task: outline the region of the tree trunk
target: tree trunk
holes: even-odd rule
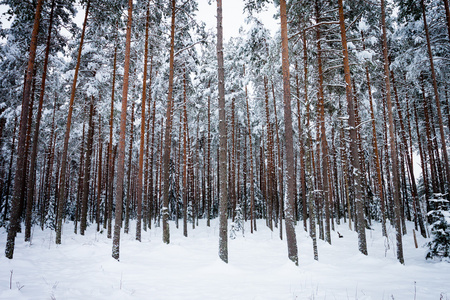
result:
[[[104,229],[107,225],[107,237],[110,238],[112,237],[112,212],[113,190],[114,173],[113,146],[113,135],[114,111],[115,89],[116,70],[117,62],[117,51],[118,47],[117,36],[116,34],[116,42],[114,51],[113,68],[113,73],[111,93],[111,103],[109,125],[109,138],[108,153],[107,176],[108,180],[107,193],[107,197],[105,197],[105,208]]]
[[[394,202],[395,220],[396,228],[397,250],[397,258],[401,264],[404,264],[401,228],[400,220],[401,222],[400,199],[400,192],[398,168],[398,158],[395,140],[394,127],[393,112],[391,98],[390,76],[389,71],[389,66],[385,19],[385,1],[381,0],[381,8],[382,18],[381,22],[382,30],[383,48],[385,80],[387,110],[389,119],[389,133],[390,139],[389,141],[391,153],[392,168],[394,189]]]
[[[102,122],[101,115],[99,112],[99,129],[98,142],[99,146],[98,151],[99,151],[98,156],[98,160],[97,191],[97,199],[95,219],[97,224],[97,231],[100,231],[100,207],[101,203],[102,185],[103,184],[102,177],[103,175],[102,170],[103,158],[102,160],[103,149],[102,128]]]
[[[346,85],[347,108],[349,117],[350,137],[350,141],[351,161],[353,168],[353,174],[356,185],[355,186],[355,200],[357,215],[358,246],[360,252],[367,255],[367,248],[365,230],[364,209],[364,205],[362,197],[363,192],[362,189],[360,160],[359,159],[357,140],[358,136],[358,130],[356,126],[355,112],[352,93],[352,86],[348,50],[346,36],[346,32],[343,5],[342,0],[338,1],[339,6],[340,32],[343,51],[344,63],[344,69]]]
[[[48,157],[47,166],[44,183],[44,192],[41,210],[41,221],[40,219],[41,230],[43,230],[46,219],[47,211],[50,201],[51,187],[53,183],[52,181],[53,173],[54,157],[55,149],[55,123],[56,105],[56,101],[57,97],[55,92],[55,97],[53,111],[52,120],[52,124],[50,132],[50,140],[48,148]]]
[[[145,113],[146,105],[147,72],[148,56],[148,44],[149,28],[150,6],[150,2],[149,0],[146,15],[145,35],[144,56],[144,64],[143,83],[141,105],[141,124],[140,139],[139,162],[138,176],[137,189],[137,211],[136,234],[136,240],[141,241],[141,234],[142,208],[143,184],[144,151],[145,135],[146,127],[145,129],[146,119],[146,111]]]
[[[80,217],[80,204],[83,192],[83,181],[84,171],[83,173],[84,168],[85,142],[85,123],[83,122],[82,136],[81,140],[80,155],[79,161],[78,180],[76,190],[77,191],[75,207],[74,220],[74,233],[77,234],[78,226],[78,221]]]
[[[296,236],[294,224],[295,177],[294,166],[293,143],[293,135],[291,109],[290,81],[289,62],[289,56],[287,28],[286,0],[280,0],[281,32],[282,56],[283,83],[284,97],[285,140],[286,170],[286,174],[287,190],[285,206],[285,215],[286,231],[288,250],[288,257],[298,266],[298,254]]]
[[[225,104],[224,67],[223,44],[222,10],[222,0],[217,0],[217,49],[218,71],[218,90],[219,94],[218,98],[219,114],[219,166],[218,170],[220,191],[219,196],[219,257],[226,263],[228,263],[228,247],[227,224],[227,207],[228,203],[227,182],[227,130]]]
[[[446,16],[447,25],[449,40],[450,42],[450,11],[449,4],[448,0],[443,0],[445,8]]]
[[[148,208],[148,221],[149,227],[151,230],[152,217],[155,197],[154,196],[155,191],[154,190],[154,155],[155,135],[156,105],[156,101],[154,101],[152,112],[152,128],[151,137],[150,158],[149,165],[150,163],[149,178],[149,198],[148,203],[149,201]]]
[[[297,82],[298,111],[299,132],[300,156],[300,177],[302,196],[302,213],[304,230],[307,231],[307,217],[308,219],[307,196],[306,176],[305,169],[306,171],[305,160],[305,152],[303,144],[303,130],[301,122],[300,96],[299,85]],[[306,32],[304,30],[303,35],[303,52],[304,74],[304,91],[305,105],[308,105],[308,78],[307,55]]]
[[[320,29],[317,25],[316,32],[317,53],[318,75],[318,112],[320,127],[321,144],[322,152],[322,174],[323,192],[323,196],[325,204],[325,240],[331,245],[330,218],[330,211],[331,191],[329,190],[328,175],[329,166],[328,151],[328,144],[326,139],[325,118],[324,96],[323,89],[323,80],[322,59],[322,55]],[[319,10],[318,3],[316,0],[316,22],[319,23],[320,21],[320,15]]]
[[[35,125],[35,130],[34,134],[30,160],[30,165],[28,178],[27,201],[26,207],[25,230],[25,241],[30,241],[31,235],[31,220],[32,210],[34,199],[35,182],[36,174],[36,164],[37,150],[39,135],[40,122],[41,120],[43,103],[45,91],[47,69],[48,65],[48,60],[50,49],[51,34],[53,21],[53,15],[55,3],[56,1],[52,0],[49,25],[47,39],[46,48],[42,78],[40,94],[39,99],[39,103]]]
[[[127,190],[126,188],[127,194],[125,201],[125,212],[124,233],[128,234],[129,228],[129,222],[132,198],[133,191],[131,179],[133,170],[132,158],[133,154],[134,128],[134,120],[135,102],[132,103],[131,113],[129,142],[128,159]]]
[[[377,175],[377,185],[378,195],[380,199],[381,209],[382,233],[383,236],[387,236],[386,228],[385,205],[384,195],[383,194],[382,177],[378,147],[377,136],[375,119],[373,105],[373,101],[369,71],[367,64],[366,63],[365,69],[366,73],[366,77],[368,88],[369,99],[372,128],[372,141],[374,153],[374,157]],[[361,30],[361,34],[363,43],[363,50],[365,50],[364,35]]]
[[[443,119],[441,111],[439,95],[435,70],[434,65],[433,56],[431,48],[430,36],[426,16],[426,8],[423,0],[421,0],[423,19],[427,43],[427,47],[430,63],[431,72],[433,84],[434,93],[436,105],[437,115],[439,124],[440,134],[442,146],[441,150],[443,154],[443,157],[445,169],[445,177],[449,182],[450,174],[450,169],[447,149],[446,142],[446,136],[444,130],[443,123]],[[448,3],[446,6],[446,10],[448,13]],[[449,21],[450,16],[447,15],[447,21]],[[443,191],[444,194],[447,191]]]
[[[206,211],[207,224],[208,228],[210,225],[211,211],[212,197],[212,193],[211,170],[211,98],[209,94],[208,97],[208,125],[207,148],[207,152],[206,169],[207,191],[206,198],[207,196],[206,203]],[[208,84],[208,90],[210,87],[210,81]]]
[[[19,130],[19,136],[17,149],[17,162],[15,179],[14,184],[14,193],[11,207],[10,222],[5,250],[5,256],[12,260],[14,251],[16,233],[20,230],[20,214],[21,216],[20,206],[21,198],[25,190],[26,180],[25,182],[26,172],[26,157],[27,149],[25,149],[27,125],[28,121],[27,117],[29,112],[29,106],[31,95],[31,89],[36,52],[41,10],[42,10],[43,0],[39,0],[37,3],[33,28],[31,40],[30,49],[23,95],[21,118]]]
[[[86,7],[85,15],[79,48],[78,52],[77,61],[71,92],[71,96],[69,104],[69,108],[63,148],[61,164],[61,172],[59,180],[59,197],[57,213],[56,235],[55,244],[61,244],[62,224],[64,211],[65,201],[65,196],[66,188],[65,190],[66,180],[66,165],[67,161],[68,145],[70,136],[71,124],[73,110],[73,106],[75,97],[78,74],[81,60],[82,49],[85,35],[87,20],[90,4],[90,0],[88,0]]]
[[[122,97],[121,119],[120,124],[120,130],[118,154],[117,179],[115,220],[112,252],[112,256],[114,259],[119,260],[120,248],[120,235],[122,220],[122,204],[123,196],[125,149],[126,118],[127,114],[127,104],[129,80],[130,57],[131,39],[132,13],[132,0],[128,0],[128,17],[126,35],[125,61],[124,66],[124,73]]]
[[[248,93],[247,86],[246,84],[245,89],[246,108],[247,116],[247,123],[249,140],[250,166],[250,195],[251,199],[250,206],[250,219],[251,233],[253,233],[254,228],[256,224],[256,222],[254,214],[254,204],[255,206],[254,197],[254,181],[253,176],[254,172],[253,167],[253,158],[252,141],[251,126],[249,109],[248,98]],[[244,77],[245,75],[245,65],[244,67]]]
[[[395,97],[397,108],[398,118],[400,125],[400,135],[403,146],[406,153],[405,154],[407,162],[407,165],[409,173],[408,173],[411,183],[411,191],[414,203],[418,211],[415,217],[417,220],[420,228],[421,234],[426,239],[426,232],[422,216],[420,209],[420,204],[419,200],[417,187],[414,174],[413,165],[409,151],[405,128],[403,120],[402,109],[401,111],[400,103],[395,84],[395,79],[393,70],[391,71],[392,79],[392,83],[394,87]]]
[[[92,146],[93,142],[94,130],[93,118],[94,112],[94,98],[92,95],[91,100],[89,118],[89,125],[87,141],[86,150],[86,158],[84,166],[83,187],[82,202],[81,211],[80,234],[84,235],[87,225],[87,219],[88,203],[89,191],[91,168]]]
[[[176,0],[172,0],[172,9],[171,32],[171,37],[169,65],[170,70],[169,75],[169,79],[168,100],[166,118],[165,136],[164,147],[163,167],[162,169],[164,178],[162,178],[164,183],[163,190],[163,205],[162,209],[163,229],[163,242],[169,245],[170,241],[170,233],[168,221],[169,217],[169,184],[170,166],[169,168],[170,160],[171,140],[172,120],[173,92],[174,72],[174,51],[175,29],[175,21],[176,9],[175,4]]]
[[[185,84],[186,74],[184,70],[184,76],[183,111],[183,143],[183,200],[183,234],[186,238],[188,236],[187,225],[188,213],[187,215],[188,205],[188,196],[189,192],[188,183],[188,151],[187,146],[188,148],[189,133],[188,129],[187,108],[186,86]]]
[[[5,201],[5,205],[3,217],[3,224],[4,222],[5,224],[8,211],[9,194],[10,192],[11,181],[13,166],[14,155],[15,145],[16,136],[17,124],[17,116],[16,116],[14,121],[13,140],[12,140],[10,152],[9,167],[8,175],[6,184],[6,188],[5,195],[6,193]]]
[[[266,116],[267,145],[266,152],[267,161],[267,217],[266,221],[270,230],[273,230],[274,207],[274,201],[276,192],[275,179],[274,165],[273,144],[273,132],[272,125],[270,121],[269,104],[269,100],[267,82],[267,77],[264,75],[265,106]]]

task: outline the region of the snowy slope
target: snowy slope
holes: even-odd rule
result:
[[[331,246],[319,240],[319,262],[313,260],[312,242],[300,226],[296,226],[299,251],[299,267],[288,261],[286,242],[279,239],[278,229],[271,233],[262,220],[258,222],[258,231],[251,235],[248,229],[243,237],[240,233],[235,240],[229,240],[229,265],[225,264],[218,259],[218,224],[214,219],[209,229],[201,219],[200,226],[194,230],[190,229],[188,238],[182,237],[182,229],[177,229],[171,224],[171,242],[168,246],[162,243],[160,227],[142,233],[142,243],[134,240],[134,229],[128,234],[122,234],[120,263],[111,258],[111,242],[104,233],[96,233],[95,226],[89,227],[85,236],[73,235],[73,223],[65,224],[62,245],[56,246],[54,242],[54,232],[46,229],[43,233],[38,226],[34,228],[32,244],[23,242],[23,234],[18,234],[13,261],[0,256],[0,299],[419,299],[450,299],[450,263],[425,261],[425,247],[415,249],[412,234],[413,223],[408,224],[408,235],[404,236],[405,266],[396,262],[394,229],[388,228],[390,240],[381,237],[381,227],[376,223],[373,230],[367,230],[369,256],[364,256],[357,251],[357,233],[348,230],[347,223],[335,227],[344,236],[341,238],[333,231]],[[7,232],[2,228],[0,232],[0,248],[4,251]],[[427,241],[418,236],[420,246]],[[12,269],[12,289],[9,288]]]

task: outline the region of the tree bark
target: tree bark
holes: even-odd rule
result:
[[[376,170],[377,174],[377,185],[378,195],[380,199],[381,209],[382,233],[383,236],[387,236],[386,228],[385,205],[385,201],[383,192],[382,177],[378,146],[377,137],[375,118],[374,113],[372,91],[368,65],[366,63],[365,69],[366,73],[366,77],[368,88],[369,101],[370,107],[370,111],[372,123],[372,141],[374,153],[374,157]],[[361,35],[363,43],[363,50],[365,50],[365,46],[364,35],[361,30]]]
[[[245,89],[246,108],[247,116],[247,123],[249,140],[250,166],[250,195],[251,199],[250,206],[250,219],[251,233],[253,233],[256,222],[254,214],[254,207],[255,203],[254,198],[254,181],[253,176],[254,172],[253,167],[253,158],[252,141],[251,126],[249,109],[248,98],[248,93],[247,86],[246,84]],[[244,67],[244,77],[245,75],[245,65]]]
[[[141,241],[142,202],[143,188],[144,147],[145,139],[145,135],[146,127],[145,129],[146,119],[146,100],[147,76],[148,54],[149,23],[150,11],[150,2],[149,0],[146,15],[145,35],[144,56],[144,64],[143,83],[141,105],[141,124],[140,139],[139,162],[138,178],[137,187],[137,211],[136,234],[136,240]]]
[[[174,69],[174,51],[175,29],[175,21],[176,9],[175,4],[176,0],[172,0],[172,9],[171,32],[170,59],[169,57],[169,78],[168,101],[166,117],[165,137],[164,146],[163,168],[162,169],[164,178],[163,179],[164,184],[163,189],[163,205],[162,209],[163,231],[163,242],[169,245],[170,241],[170,231],[168,222],[169,216],[169,196],[170,166],[169,168],[170,160],[171,141],[172,119],[173,95]]]
[[[97,201],[95,214],[95,218],[97,225],[97,231],[100,231],[100,207],[101,203],[102,187],[103,182],[102,179],[103,174],[102,172],[103,156],[102,158],[103,153],[103,149],[102,128],[102,122],[101,115],[99,112],[99,129],[98,142],[99,146],[98,151],[99,151],[98,156],[98,165],[97,186]]]
[[[225,104],[224,66],[223,43],[222,10],[222,0],[217,0],[217,49],[218,71],[218,88],[219,96],[218,94],[219,117],[219,166],[218,170],[219,180],[219,242],[219,258],[226,263],[228,263],[228,247],[227,224],[227,208],[228,204],[227,181],[227,130]]]
[[[107,225],[107,237],[110,238],[112,237],[112,213],[113,191],[114,172],[113,145],[113,137],[114,115],[115,86],[116,75],[117,55],[118,44],[116,35],[116,42],[114,51],[113,66],[113,73],[111,93],[111,105],[110,109],[109,130],[108,160],[107,169],[108,186],[107,187],[107,195],[105,203],[105,208],[104,229]]]
[[[31,88],[33,77],[33,73],[36,54],[37,42],[42,6],[44,1],[39,0],[37,3],[31,40],[30,49],[23,95],[21,118],[19,130],[19,136],[17,149],[17,162],[15,179],[14,184],[14,193],[11,207],[10,222],[5,250],[5,256],[12,260],[14,251],[16,233],[20,230],[20,214],[21,216],[20,206],[21,198],[25,190],[26,164],[26,156],[27,150],[25,146],[26,140],[26,135],[28,119],[27,118],[29,111],[29,106],[31,95]]]
[[[127,194],[124,207],[125,209],[124,232],[128,234],[129,228],[129,221],[133,191],[131,179],[133,171],[133,167],[132,160],[133,152],[134,130],[134,124],[135,118],[134,119],[135,104],[133,101],[131,111],[131,117],[129,141],[128,157],[127,184],[127,188],[126,190]]]
[[[93,143],[94,129],[93,117],[94,113],[94,96],[91,97],[89,120],[89,125],[87,141],[86,150],[86,158],[84,166],[83,187],[81,211],[80,234],[84,235],[87,225],[87,219],[88,203],[89,191],[91,168],[92,146]]]
[[[50,49],[51,34],[53,21],[53,15],[55,3],[56,1],[52,0],[48,32],[46,46],[44,63],[41,86],[38,109],[35,124],[35,128],[31,153],[30,161],[30,165],[28,178],[27,201],[26,207],[25,230],[25,241],[30,241],[31,235],[31,220],[32,210],[34,199],[35,182],[36,174],[36,164],[37,150],[39,135],[40,124],[42,113],[43,102],[44,98],[47,74],[48,60]]]
[[[363,190],[361,179],[361,169],[359,157],[357,141],[358,137],[358,130],[356,126],[355,110],[353,100],[353,96],[348,50],[347,44],[345,23],[343,7],[343,0],[338,1],[339,6],[340,32],[343,51],[344,67],[346,86],[347,109],[349,117],[350,137],[350,141],[351,161],[354,171],[353,175],[355,182],[355,200],[357,216],[358,247],[360,252],[367,255],[367,248],[365,231],[364,208],[363,198],[362,197]]]
[[[124,73],[122,97],[121,119],[120,124],[120,130],[118,154],[117,179],[115,220],[114,229],[114,233],[112,251],[112,257],[117,260],[119,260],[120,250],[120,235],[122,220],[122,204],[123,196],[125,149],[126,118],[127,114],[127,104],[129,80],[130,57],[131,43],[132,8],[133,0],[128,0],[128,17],[126,35],[125,61],[124,66]]]
[[[288,254],[289,259],[298,265],[298,253],[296,236],[294,224],[295,177],[293,147],[293,135],[291,109],[290,81],[289,60],[289,56],[287,28],[286,0],[280,0],[281,31],[282,61],[283,78],[284,104],[285,139],[286,171],[287,192],[285,199],[285,217]]]
[[[448,0],[443,0],[445,8],[446,16],[447,25],[449,40],[450,42],[450,11],[449,4]]]
[[[316,29],[317,56],[318,72],[318,112],[320,127],[320,131],[322,154],[322,173],[323,193],[323,197],[325,204],[325,240],[331,245],[330,218],[330,211],[331,191],[329,190],[328,175],[329,166],[328,151],[328,144],[326,139],[325,118],[324,96],[323,87],[323,77],[322,58],[321,39],[321,35],[319,25]],[[319,10],[318,3],[316,0],[316,22],[319,23],[320,21],[320,15]]]
[[[186,89],[184,89],[183,100],[183,132],[184,130],[183,137],[183,197],[183,234],[186,238],[188,236],[187,225],[188,213],[187,215],[188,205],[188,196],[189,192],[188,181],[188,149],[187,151],[189,136],[188,126],[187,111],[187,103],[186,92],[185,94]],[[185,73],[184,71],[184,84],[185,82]]]
[[[427,43],[427,47],[430,63],[431,72],[433,84],[434,93],[436,105],[437,114],[439,125],[441,142],[442,146],[441,150],[443,154],[444,163],[445,169],[445,177],[449,182],[450,174],[450,168],[446,143],[446,138],[443,125],[443,120],[440,103],[436,74],[434,66],[433,56],[431,47],[430,36],[426,16],[426,8],[423,0],[421,0],[423,19]],[[449,16],[446,17],[449,18]]]
[[[398,118],[400,125],[400,137],[403,144],[404,149],[407,162],[407,166],[409,173],[408,173],[411,183],[411,191],[414,203],[416,207],[417,212],[415,218],[419,224],[421,235],[425,238],[427,237],[424,223],[420,207],[420,203],[418,195],[417,185],[416,185],[414,172],[413,165],[409,151],[405,128],[403,120],[402,109],[401,111],[400,103],[395,84],[395,79],[393,70],[391,71],[392,79],[392,83],[394,87],[395,97],[397,108]]]
[[[389,123],[389,140],[391,155],[393,179],[394,191],[393,198],[394,196],[394,206],[396,231],[397,247],[397,258],[401,264],[404,264],[403,251],[401,228],[400,203],[400,192],[398,168],[398,158],[395,140],[391,95],[391,93],[388,53],[386,32],[385,15],[385,1],[381,0],[381,10],[382,18],[381,22],[382,30],[383,50],[384,64],[384,71],[386,94],[386,100]]]
[[[206,198],[207,196],[206,203],[206,212],[207,226],[210,227],[211,212],[212,196],[212,192],[211,169],[211,98],[209,94],[208,96],[208,128],[207,145],[207,149],[206,172],[207,187]],[[210,87],[210,81],[208,84],[208,90]]]
[[[90,0],[88,0],[86,7],[85,16],[82,30],[75,71],[71,92],[71,96],[69,104],[69,108],[67,120],[66,130],[65,132],[64,143],[61,161],[61,172],[59,180],[59,198],[57,212],[56,237],[55,240],[56,245],[61,243],[62,226],[65,202],[66,170],[68,147],[69,140],[70,136],[72,115],[76,89],[78,75],[81,59],[82,50],[85,34],[87,21],[90,5]]]

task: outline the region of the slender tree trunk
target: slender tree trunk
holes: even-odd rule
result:
[[[64,143],[61,161],[61,172],[59,180],[59,197],[57,213],[56,235],[55,244],[61,244],[62,224],[64,216],[65,196],[66,188],[65,190],[66,182],[66,165],[67,161],[68,145],[70,136],[71,124],[77,81],[79,69],[81,61],[81,57],[83,44],[85,35],[86,27],[90,4],[90,0],[88,0],[86,7],[84,20],[78,53],[77,60],[73,82],[71,92],[71,96],[69,104],[69,108],[67,120],[66,130],[65,132]]]
[[[113,202],[114,198],[113,194],[114,190],[112,182],[110,185],[110,189],[109,200],[107,204],[107,208],[108,212],[107,219],[108,226],[107,233],[107,238],[112,238],[112,228],[113,208]],[[113,151],[111,155],[110,164],[110,171],[111,175],[110,179],[113,183],[114,179],[115,170],[117,155],[117,148],[118,148],[117,144],[113,147]]]
[[[134,124],[135,118],[134,119],[135,104],[133,101],[131,111],[131,117],[129,141],[128,159],[127,190],[127,195],[125,201],[125,212],[124,233],[128,234],[129,230],[129,222],[132,198],[133,191],[131,179],[133,171],[133,167],[132,160],[133,153],[134,129]]]
[[[77,191],[75,207],[74,220],[74,233],[77,234],[78,226],[78,221],[80,217],[80,204],[83,192],[84,161],[85,161],[84,157],[85,153],[85,123],[83,122],[82,136],[81,141],[81,145],[79,162],[78,179],[76,190]]]
[[[25,167],[24,188],[21,195],[20,202],[20,210],[21,214],[20,218],[22,219],[25,217],[26,207],[26,197],[29,178],[28,176],[29,160],[28,162],[30,151],[31,137],[33,118],[33,110],[35,99],[36,83],[36,79],[34,74],[32,85],[32,89],[29,108],[28,112],[27,123],[27,129],[25,147]],[[18,232],[21,232],[21,228],[19,225]],[[36,73],[36,70],[33,71]]]
[[[56,1],[52,0],[49,25],[44,63],[41,86],[40,94],[39,99],[39,104],[35,124],[35,128],[31,153],[27,194],[26,214],[25,225],[25,241],[30,241],[31,233],[31,219],[35,187],[36,169],[35,171],[36,166],[37,148],[38,144],[40,123],[41,120],[43,103],[45,91],[47,69],[48,65],[48,60],[50,49],[51,34],[53,21],[53,15],[55,3]]]
[[[19,136],[17,149],[17,162],[15,179],[14,184],[14,193],[11,207],[10,222],[5,250],[5,256],[12,260],[14,251],[16,233],[20,230],[20,214],[21,216],[20,206],[21,198],[25,190],[26,180],[25,182],[26,172],[26,156],[27,150],[25,146],[26,140],[27,123],[28,123],[27,117],[29,112],[29,106],[31,95],[31,89],[36,52],[41,10],[42,10],[43,0],[39,0],[37,3],[31,40],[30,49],[25,81],[20,125],[19,130]]]
[[[255,203],[254,198],[254,181],[253,176],[254,172],[253,167],[253,158],[252,141],[251,126],[249,109],[248,98],[248,93],[247,86],[245,86],[246,111],[247,113],[247,123],[249,140],[250,166],[250,195],[251,199],[250,206],[250,217],[251,233],[253,233],[256,222],[254,214],[254,207]],[[244,67],[244,77],[245,75],[245,65]]]
[[[44,192],[41,210],[41,221],[40,219],[41,230],[43,230],[46,219],[47,211],[50,200],[53,173],[54,155],[55,151],[54,146],[55,142],[55,125],[56,103],[56,95],[55,97],[52,119],[52,123],[50,133],[50,140],[48,148],[48,157],[47,166],[44,183]]]
[[[427,205],[427,212],[428,210],[429,205],[428,204],[428,200],[431,195],[429,189],[429,181],[428,170],[426,160],[424,156],[424,151],[421,140],[422,140],[421,137],[420,133],[419,128],[417,109],[416,103],[413,100],[413,105],[415,124],[418,143],[419,149],[419,153],[420,157],[423,176],[425,196],[425,201]]]
[[[108,225],[107,226],[107,237],[110,238],[112,237],[112,212],[113,190],[114,174],[113,145],[113,139],[114,111],[115,89],[116,72],[117,58],[117,51],[118,47],[117,36],[116,37],[116,42],[114,51],[113,66],[113,73],[111,95],[110,120],[109,118],[109,138],[108,153],[107,176],[108,180],[107,195],[105,202],[105,211],[104,226]]]
[[[228,247],[227,224],[227,205],[228,200],[227,185],[227,130],[225,104],[224,66],[223,45],[222,9],[222,0],[217,0],[217,49],[218,71],[218,87],[219,95],[218,99],[219,113],[219,166],[218,170],[219,174],[219,184],[220,188],[219,199],[219,258],[228,264]]]
[[[390,139],[389,141],[391,153],[392,168],[394,189],[394,202],[395,220],[396,228],[397,250],[397,258],[401,264],[404,264],[403,251],[401,228],[400,194],[398,167],[398,158],[395,140],[394,127],[393,113],[391,97],[391,89],[390,82],[389,65],[386,33],[385,14],[385,1],[381,0],[381,8],[382,18],[381,22],[382,30],[383,48],[385,80],[386,95],[386,99],[389,122],[389,133]]]
[[[441,142],[442,146],[441,150],[442,150],[445,169],[445,177],[449,182],[450,174],[450,168],[449,163],[448,152],[446,144],[446,137],[443,124],[443,119],[440,104],[439,94],[438,90],[436,74],[434,66],[433,56],[431,47],[430,36],[426,16],[426,8],[423,0],[421,0],[423,19],[427,43],[427,47],[430,63],[431,72],[433,84],[434,93],[436,105],[437,114],[439,125]],[[447,14],[447,21],[449,21],[450,16]],[[448,2],[446,8],[446,12],[448,12]],[[449,32],[450,34],[450,27]]]
[[[267,213],[268,217],[267,217],[266,221],[270,230],[273,230],[274,206],[275,193],[276,189],[274,184],[275,178],[273,155],[273,132],[272,125],[270,121],[269,102],[268,90],[267,83],[267,78],[268,77],[264,76],[265,105],[266,115],[266,120],[267,142],[267,151],[266,155],[267,159]]]
[[[393,70],[391,71],[392,79],[392,83],[394,87],[395,99],[397,107],[398,118],[400,125],[400,135],[403,146],[406,153],[405,154],[407,162],[407,165],[409,173],[408,173],[411,183],[411,191],[414,203],[419,211],[416,215],[417,220],[419,224],[421,235],[426,239],[426,232],[421,212],[420,211],[420,204],[418,196],[418,192],[414,174],[413,165],[409,151],[405,128],[403,120],[402,109],[401,111],[400,103],[395,84],[395,79]]]
[[[100,231],[100,221],[101,223],[100,214],[101,197],[102,193],[102,183],[103,185],[102,177],[103,175],[102,170],[103,158],[102,160],[103,149],[102,128],[102,122],[101,115],[99,112],[99,130],[98,141],[99,147],[98,160],[97,191],[97,197],[96,212],[95,217],[97,225],[97,231]]]
[[[91,168],[92,146],[93,143],[94,129],[93,117],[94,113],[94,98],[92,95],[91,100],[89,118],[89,125],[87,141],[86,150],[86,158],[84,166],[83,189],[81,211],[80,234],[84,235],[87,225],[87,219],[88,203],[89,191]]]
[[[376,126],[374,113],[372,92],[371,88],[371,84],[368,65],[365,66],[367,85],[368,83],[368,91],[369,97],[370,111],[372,123],[372,141],[374,153],[374,158],[376,167],[377,177],[377,185],[378,195],[380,199],[381,209],[382,233],[383,236],[387,236],[386,227],[385,207],[385,203],[383,191],[382,180],[381,168],[379,154],[377,138]],[[364,35],[361,30],[361,34],[363,42],[363,50],[365,50]]]
[[[362,177],[357,143],[358,135],[358,130],[356,126],[355,109],[354,110],[353,96],[349,59],[346,35],[345,21],[342,0],[338,0],[339,8],[339,12],[341,40],[342,44],[344,61],[344,69],[346,85],[347,107],[349,117],[350,135],[350,141],[351,161],[353,168],[353,174],[356,185],[355,188],[355,200],[357,216],[358,247],[360,252],[367,255],[367,248],[365,230],[364,209],[363,196],[362,198],[363,190],[361,177]]]
[[[325,240],[331,245],[330,218],[330,209],[331,191],[329,190],[328,177],[329,164],[328,153],[328,144],[326,139],[325,118],[324,96],[323,89],[323,80],[322,59],[322,55],[320,29],[318,26],[316,30],[317,56],[318,70],[319,79],[318,77],[318,111],[320,127],[321,144],[322,152],[322,172],[323,194],[325,205]],[[318,3],[316,0],[316,22],[319,23],[320,21],[320,15],[319,10]]]
[[[150,163],[149,178],[149,201],[148,210],[148,221],[149,227],[151,230],[152,217],[155,198],[154,195],[155,191],[154,190],[154,155],[155,135],[156,105],[156,101],[154,101],[152,112],[152,128],[151,137],[150,158],[149,165]]]
[[[168,221],[169,217],[169,180],[170,170],[169,166],[170,162],[171,138],[172,122],[173,93],[174,69],[174,51],[175,29],[175,19],[176,9],[175,4],[176,0],[172,0],[172,10],[171,33],[171,40],[170,51],[169,66],[170,70],[169,75],[169,80],[168,101],[166,117],[165,138],[164,148],[163,167],[162,169],[164,178],[163,179],[164,184],[163,189],[163,205],[162,209],[163,229],[163,242],[169,245],[170,241],[170,233]]]
[[[5,195],[6,193],[5,201],[5,205],[3,217],[3,223],[5,223],[8,211],[9,194],[10,192],[11,181],[13,166],[14,155],[15,145],[17,126],[17,117],[16,115],[14,122],[13,139],[11,145],[10,153],[9,166],[8,176],[7,179],[6,188]]]
[[[306,176],[305,169],[306,171],[305,160],[305,151],[303,143],[303,130],[301,122],[300,96],[299,86],[297,75],[297,90],[298,120],[299,134],[298,134],[300,149],[300,179],[302,199],[302,213],[304,230],[307,231],[307,220],[308,216],[307,207],[307,195]],[[306,33],[304,30],[303,35],[303,51],[304,73],[304,88],[305,106],[308,102],[308,77],[307,56]]]
[[[275,89],[272,81],[272,90],[274,109],[275,132],[276,136],[277,150],[277,159],[276,170],[279,172],[275,172],[274,177],[278,183],[276,191],[278,189],[277,197],[278,199],[278,211],[280,223],[280,239],[283,239],[283,228],[282,224],[283,218],[283,211],[284,207],[283,202],[284,197],[283,192],[283,161],[281,149],[281,145],[279,136],[279,132],[277,112],[276,106]],[[295,188],[294,212],[297,205],[297,200],[296,202],[297,194],[297,187],[296,180],[294,180]],[[297,218],[297,214],[294,214],[294,222],[296,223]],[[295,170],[293,174],[296,174]]]
[[[188,195],[189,191],[188,184],[188,149],[187,151],[189,136],[188,128],[187,109],[187,103],[186,90],[184,88],[183,99],[183,132],[184,130],[183,137],[183,234],[186,238],[188,236],[187,225],[188,213],[187,215],[188,205]],[[185,81],[185,71],[184,74],[184,86],[186,89]]]
[[[143,183],[144,151],[145,135],[146,127],[145,129],[146,119],[146,100],[147,76],[148,54],[149,23],[150,11],[150,2],[149,0],[146,15],[145,35],[144,58],[144,64],[143,83],[141,105],[141,124],[140,139],[139,162],[138,176],[137,189],[137,211],[136,234],[136,240],[141,241],[141,235],[142,207]]]
[[[120,235],[122,220],[122,210],[124,169],[125,153],[125,139],[126,127],[127,105],[129,78],[130,59],[131,37],[132,15],[132,0],[128,0],[128,17],[126,35],[125,61],[124,66],[124,73],[122,97],[121,119],[120,126],[119,146],[118,153],[117,179],[115,220],[112,253],[112,257],[117,260],[119,260],[120,248]]]
[[[235,111],[235,97],[233,97],[231,103],[230,120],[231,118],[231,143],[229,157],[229,169],[228,173],[230,180],[228,190],[229,200],[231,203],[231,213],[232,221],[235,222],[236,204],[236,162],[235,158],[236,148],[236,140]]]
[[[207,188],[206,211],[207,224],[208,228],[210,225],[211,211],[212,197],[212,193],[211,170],[211,98],[208,94],[208,125],[207,148],[207,154],[206,167],[207,185],[206,183]],[[208,84],[208,90],[210,87],[210,81]]]
[[[449,4],[448,0],[443,0],[445,8],[446,16],[447,25],[449,40],[450,42],[450,11]]]
[[[288,257],[298,266],[298,256],[297,243],[294,222],[295,179],[293,147],[293,135],[291,109],[290,77],[289,66],[289,56],[287,28],[286,0],[280,0],[281,32],[282,56],[283,83],[284,97],[284,110],[285,132],[285,139],[286,171],[287,190],[285,208],[285,217],[288,252]]]
[[[316,217],[314,211],[314,193],[313,195],[315,189],[312,175],[314,167],[314,158],[312,141],[310,123],[310,105],[307,101],[306,106],[306,116],[307,142],[308,156],[309,160],[306,165],[308,169],[309,176],[308,177],[308,184],[310,188],[310,191],[308,195],[308,199],[309,221],[310,229],[309,233],[313,243],[313,247],[314,259],[318,261],[318,252],[316,232]]]

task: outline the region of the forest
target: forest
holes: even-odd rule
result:
[[[0,27],[0,225],[5,233],[5,256],[12,260],[19,233],[29,242],[34,231],[50,229],[55,234],[53,244],[63,244],[69,227],[82,236],[90,226],[110,240],[112,258],[120,260],[120,236],[132,232],[140,242],[143,233],[161,228],[159,238],[168,245],[174,230],[180,230],[186,238],[200,226],[208,226],[217,221],[219,225],[217,245],[219,259],[228,263],[228,243],[246,223],[246,235],[257,234],[264,225],[287,244],[287,259],[300,266],[296,228],[309,234],[314,260],[320,260],[320,240],[331,245],[342,236],[335,228],[343,225],[357,234],[357,251],[369,256],[367,236],[380,223],[382,236],[387,237],[387,226],[394,228],[396,258],[401,265],[406,263],[403,242],[406,234],[413,234],[416,246],[420,236],[428,241],[426,258],[450,261],[450,171],[448,154],[450,139],[450,14],[448,0],[276,0],[280,29],[273,36],[257,13],[274,2],[267,0],[245,0],[246,27],[241,29],[239,36],[224,40],[222,22],[222,0],[208,2],[217,8],[217,28],[208,30],[198,14],[197,0],[2,0],[8,8],[0,20],[11,20],[10,28]],[[84,15],[80,27],[72,19],[77,12]],[[408,222],[414,225],[408,233]]]

